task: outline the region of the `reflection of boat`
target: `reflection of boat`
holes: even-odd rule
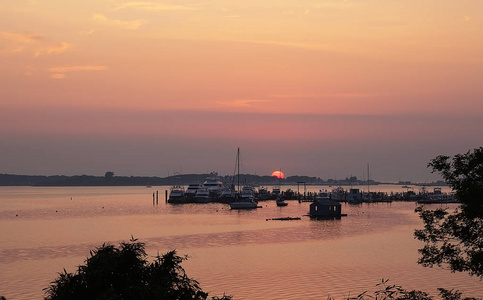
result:
[[[230,204],[231,209],[253,209],[258,208],[258,206],[254,198],[254,191],[252,187],[244,187],[242,191],[240,193],[240,187],[239,182],[240,178],[239,171],[240,157],[239,159],[240,153],[240,152],[239,148],[238,148],[236,161],[238,173],[238,189],[239,191],[237,199],[235,199],[235,201],[231,203]]]
[[[183,188],[180,186],[179,186],[176,185],[171,188],[169,196],[168,203],[180,203],[184,202],[184,196],[185,192]]]

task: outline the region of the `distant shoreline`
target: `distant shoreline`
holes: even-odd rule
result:
[[[213,176],[213,174],[186,174],[166,177],[146,176],[116,176],[111,172],[107,172],[105,176],[81,175],[68,176],[64,175],[54,175],[50,176],[40,175],[26,175],[0,174],[0,186],[158,186],[187,185],[191,183],[203,183],[207,177]],[[301,176],[291,176],[284,179],[280,179],[270,176],[263,176],[248,174],[240,174],[240,178],[244,184],[257,185],[295,185],[299,184],[314,185],[330,185],[335,186],[392,184],[397,185],[436,186],[448,186],[445,182],[441,181],[426,183],[413,183],[408,181],[392,182],[380,182],[371,180],[369,182],[355,178],[348,178],[341,180],[334,180],[332,179],[324,180],[319,177]],[[233,176],[225,175],[227,176],[218,176],[225,184],[229,184],[233,182]]]

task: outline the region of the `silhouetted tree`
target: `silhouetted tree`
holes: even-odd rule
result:
[[[389,284],[387,279],[383,279],[380,283],[375,286],[379,289],[372,293],[365,291],[358,295],[346,298],[348,300],[417,300],[433,300],[434,298],[427,293],[423,291],[417,290],[413,290],[409,291],[398,285],[393,284]],[[468,297],[462,297],[463,295],[461,292],[453,290],[449,290],[438,288],[439,294],[441,300],[481,300],[480,298]],[[336,300],[329,297],[328,300]]]
[[[458,154],[452,157],[439,155],[428,164],[434,171],[440,172],[445,181],[454,189],[455,195],[461,204],[454,212],[450,213],[446,209],[426,210],[420,207],[416,209],[424,223],[424,229],[415,231],[415,237],[426,244],[419,251],[421,255],[418,262],[424,266],[449,266],[451,271],[467,272],[471,275],[475,275],[483,279],[483,146],[463,154]]]
[[[178,256],[174,250],[155,258],[154,262],[149,263],[146,259],[145,245],[132,238],[129,242],[121,242],[119,248],[106,244],[90,252],[90,257],[86,259],[85,265],[79,266],[75,274],[69,273],[64,270],[54,282],[46,289],[46,299],[125,299],[175,299],[179,300],[188,299],[204,300],[208,298],[208,293],[202,291],[197,281],[188,277],[180,263],[187,258]],[[223,296],[222,298],[215,297],[211,299],[230,300],[231,296]]]
[[[105,173],[105,179],[109,180],[113,178],[114,176],[114,172],[110,171],[109,171]]]

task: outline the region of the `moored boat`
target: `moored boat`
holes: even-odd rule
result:
[[[196,195],[197,190],[203,186],[199,184],[189,184],[188,188],[186,189],[185,196],[187,200],[194,200],[194,199]]]
[[[258,189],[258,193],[257,193],[256,197],[259,201],[268,200],[270,195],[267,189],[263,187],[262,187]]]
[[[233,190],[229,189],[223,189],[221,193],[217,200],[222,203],[230,203],[234,202],[236,198],[236,194]]]
[[[330,196],[331,200],[337,201],[341,202],[346,201],[346,192],[343,188],[339,186],[339,187],[332,189]]]
[[[359,189],[351,188],[348,195],[347,200],[349,204],[360,204],[362,201],[362,197],[361,193]]]
[[[208,189],[204,187],[199,187],[201,188],[198,188],[194,197],[194,202],[199,203],[209,203],[211,200],[210,193]]]
[[[254,209],[258,208],[258,205],[254,198],[255,198],[253,187],[248,186],[244,187],[242,191],[240,192],[239,178],[240,176],[239,171],[240,157],[240,149],[238,148],[236,161],[238,173],[238,190],[239,192],[234,202],[230,203],[230,208],[233,209]]]
[[[212,172],[210,177],[206,178],[205,183],[204,181],[203,185],[208,191],[210,195],[210,197],[214,198],[220,196],[220,195],[223,190],[223,183],[217,178],[217,174],[216,172]]]
[[[175,185],[171,188],[168,200],[168,203],[184,203],[185,201],[185,192],[183,187]]]
[[[318,194],[317,192],[316,200],[330,200],[331,197],[330,196],[329,191],[328,193],[325,189],[324,191],[320,190],[319,190]]]
[[[280,207],[283,207],[288,205],[288,203],[284,201],[284,199],[280,196],[279,196],[276,201],[276,205]]]

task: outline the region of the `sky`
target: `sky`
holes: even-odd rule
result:
[[[120,176],[168,176],[177,173],[206,173],[215,171],[222,175],[233,175],[237,149],[241,152],[242,172],[267,176],[280,168],[286,176],[305,175],[324,179],[367,178],[367,164],[372,180],[428,182],[441,179],[427,168],[427,163],[438,155],[452,155],[483,147],[483,0],[356,0],[135,1],[103,0],[64,1],[54,0],[0,0],[0,173],[39,175],[102,175],[109,170]]]

